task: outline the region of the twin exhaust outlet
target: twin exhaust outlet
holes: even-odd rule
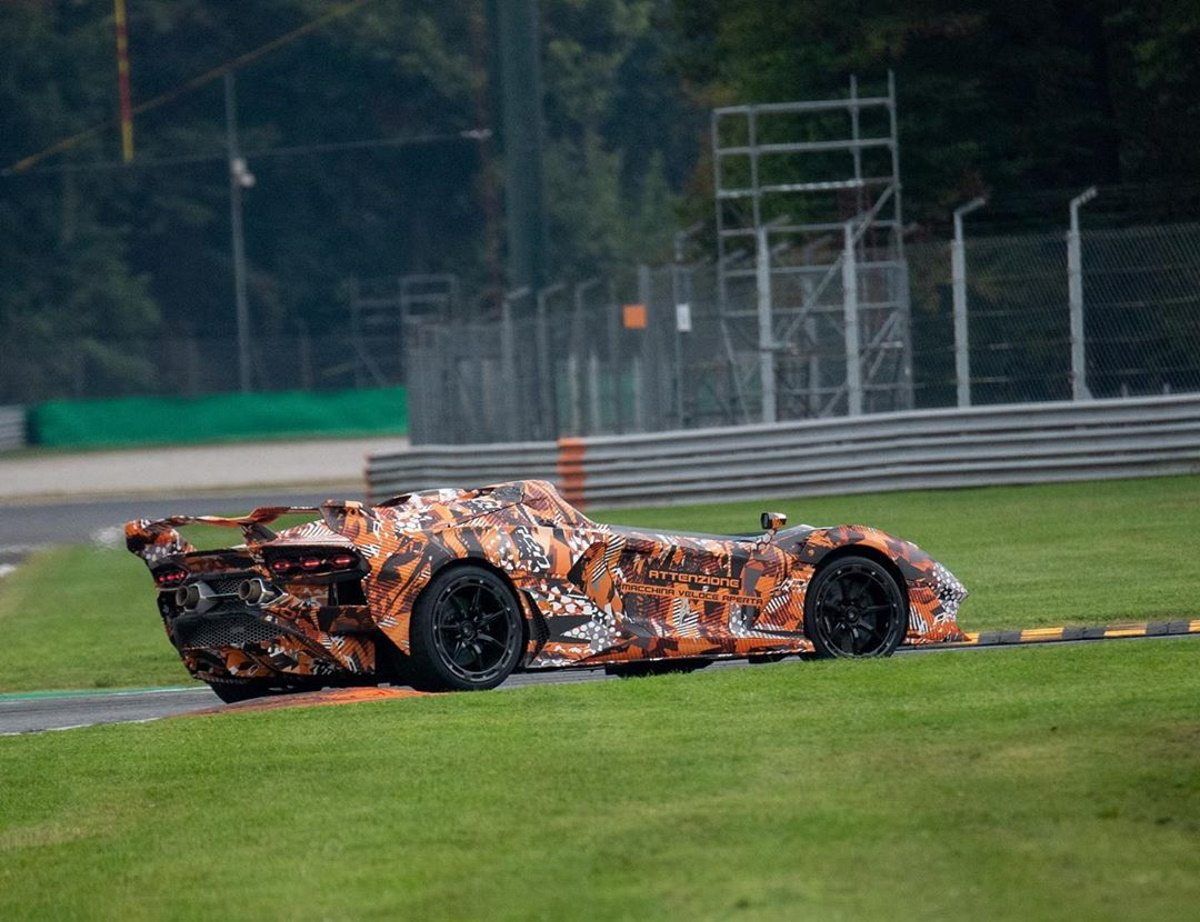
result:
[[[210,587],[205,582],[197,582],[179,588],[175,591],[174,600],[177,606],[188,611],[202,612],[215,605],[216,598]],[[237,595],[240,600],[249,605],[259,605],[276,597],[279,593],[273,587],[269,587],[259,578],[242,580],[237,589]]]
[[[243,581],[239,586],[237,592],[239,599],[248,604],[255,605],[260,603],[267,597],[273,596],[277,593],[266,585],[261,579],[253,578]]]

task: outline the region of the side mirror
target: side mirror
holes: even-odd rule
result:
[[[762,512],[760,519],[762,529],[767,532],[772,533],[784,527],[787,522],[787,517],[785,514],[776,512]]]

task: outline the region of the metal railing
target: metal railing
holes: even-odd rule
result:
[[[370,457],[367,470],[368,491],[373,498],[435,486],[474,486],[503,479],[536,478],[556,480],[571,501],[584,505],[668,504],[732,499],[1066,481],[1200,472],[1200,394],[1075,402],[1059,402],[900,412],[862,417],[549,441],[516,445],[426,446],[404,455]]]
[[[368,457],[367,486],[369,497],[375,501],[408,492],[446,487],[482,485],[518,479],[540,479],[558,481],[558,445],[554,442],[535,442],[531,443],[496,443],[474,446],[416,446],[405,452],[375,455]]]
[[[719,272],[711,263],[641,267],[635,288],[623,300],[603,277],[512,296],[503,321],[420,321],[405,336],[415,444],[472,443],[675,430],[756,422],[878,414],[910,409],[1200,392],[1200,223],[1080,230],[1061,232],[973,237],[962,233],[963,208],[955,243],[929,242],[907,245],[907,329],[898,330],[888,278],[872,270],[877,255],[829,240],[831,251],[773,252],[770,284],[756,290],[752,262],[720,298]],[[758,327],[760,294],[770,296],[776,334],[763,340]],[[772,412],[764,410],[762,350],[771,349]],[[826,270],[803,261],[832,262],[839,251],[846,272],[825,286]],[[806,331],[798,340],[781,335],[798,327]]]
[[[913,297],[915,391],[918,406],[970,405],[1200,391],[1200,225],[1192,223],[1079,231],[1078,208],[1074,208],[1074,226],[1065,233],[964,237],[960,229],[954,243],[924,243],[908,247]]]

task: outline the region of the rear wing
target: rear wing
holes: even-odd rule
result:
[[[330,500],[319,506],[281,506],[259,507],[244,516],[183,515],[170,517],[159,520],[138,519],[126,523],[124,529],[127,549],[142,558],[151,568],[169,558],[194,552],[196,548],[184,539],[178,532],[179,527],[195,524],[240,528],[246,544],[252,548],[273,540],[277,536],[267,525],[286,515],[305,513],[318,513],[332,530],[340,532],[344,527],[348,512],[352,510],[369,516],[370,514],[360,502]]]

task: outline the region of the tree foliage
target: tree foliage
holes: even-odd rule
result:
[[[986,3],[981,0],[919,0],[903,5],[864,0],[542,0],[550,264],[555,275],[575,277],[666,256],[678,224],[709,216],[706,111],[712,104],[796,99],[841,92],[850,72],[877,79],[890,67],[897,71],[908,214],[934,220],[972,193],[1122,182],[1194,183],[1200,162],[1200,7],[1187,0]],[[252,315],[257,330],[288,333],[302,320],[315,330],[344,324],[346,277],[453,271],[468,290],[487,284],[495,264],[503,172],[503,137],[480,141],[459,134],[500,122],[485,7],[497,1],[370,0],[365,6],[240,69],[237,79],[241,141],[258,184],[245,195]],[[85,377],[114,392],[145,387],[147,366],[130,337],[152,342],[161,331],[227,336],[233,327],[225,130],[220,80],[137,117],[135,165],[120,167],[118,134],[111,126],[22,174],[0,176],[0,335],[11,345],[0,368],[0,399],[19,400],[73,389]],[[74,0],[14,0],[0,7],[0,166],[115,116],[112,6]],[[327,0],[267,0],[247,5],[198,0],[129,0],[134,102],[144,102],[329,10]],[[312,145],[405,138],[413,142],[317,152]]]
[[[906,4],[864,0],[849,4],[838,0],[681,0],[673,7],[678,66],[702,103],[781,101],[843,94],[850,73],[878,79],[890,68],[897,74],[903,177],[911,215],[942,219],[949,208],[984,190],[1013,193],[1049,188],[1081,187],[1090,183],[1193,182],[1200,171],[1200,6],[1187,0],[1101,0],[993,3],[986,0],[915,0]]]

